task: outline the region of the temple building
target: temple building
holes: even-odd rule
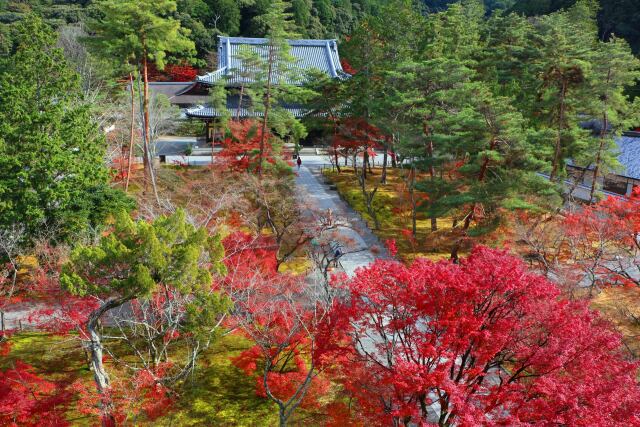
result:
[[[226,106],[231,116],[243,118],[262,115],[261,112],[250,109],[245,105],[241,105],[238,93],[241,85],[251,83],[246,77],[249,73],[245,72],[243,62],[238,55],[244,48],[265,56],[267,39],[261,38],[227,37],[220,36],[218,51],[218,68],[214,71],[196,78],[194,82],[177,95],[182,96],[199,97],[206,96],[210,87],[224,78],[226,88],[231,89],[228,93]],[[342,79],[350,77],[343,69],[340,60],[336,40],[316,40],[301,39],[297,40],[289,40],[290,54],[294,59],[294,66],[304,71],[316,70],[334,79]],[[207,141],[213,141],[213,130],[212,121],[221,114],[210,105],[199,105],[195,107],[186,109],[186,116],[202,120],[207,124]],[[310,112],[302,105],[286,105],[282,107],[290,111],[294,116],[299,118],[304,116]],[[287,83],[299,85],[305,83],[301,81]]]
[[[640,131],[629,131],[620,136],[615,138],[617,159],[620,165],[620,169],[599,175],[597,181],[599,192],[604,197],[611,196],[616,197],[625,196],[629,196],[636,187],[640,187]],[[576,198],[585,201],[589,201],[590,197],[590,191],[593,181],[594,172],[593,164],[585,168],[570,162],[567,166],[567,171],[572,181],[577,184],[573,190],[572,195]],[[598,126],[595,130],[596,136],[601,131]]]

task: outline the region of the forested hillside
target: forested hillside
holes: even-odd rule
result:
[[[204,60],[208,52],[215,51],[217,35],[261,37],[266,33],[264,19],[271,0],[177,0],[176,18],[180,20],[182,26],[190,31],[189,37],[194,41],[200,59]],[[351,32],[362,18],[368,15],[377,16],[387,0],[293,0],[291,11],[301,37],[312,38],[343,38]],[[25,13],[32,11],[42,16],[53,27],[80,22],[95,13],[91,0],[0,0],[0,45],[6,47],[10,25],[23,17]],[[635,0],[599,0],[601,10],[598,16],[601,38],[607,38],[614,34],[627,40],[636,54],[640,51],[640,8]],[[547,14],[573,5],[576,0],[483,0],[488,14],[500,9],[529,16]],[[418,6],[427,14],[444,10],[454,0],[422,0]]]
[[[208,52],[215,51],[218,35],[262,37],[266,34],[265,16],[271,4],[271,0],[178,0],[175,16],[181,23],[182,27],[190,32],[189,37],[195,42],[199,59],[205,59]],[[351,32],[359,20],[367,15],[376,15],[384,0],[295,0],[291,3],[293,16],[299,36],[309,38],[341,38]],[[12,24],[22,19],[24,15],[32,11],[43,17],[46,22],[54,27],[80,22],[95,15],[95,8],[91,0],[34,0],[22,1],[0,0],[0,36],[6,51]]]

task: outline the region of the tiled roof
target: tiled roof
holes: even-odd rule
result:
[[[325,40],[289,40],[290,53],[295,59],[295,67],[305,71],[315,69],[332,78],[347,78],[348,74],[344,72],[341,65],[336,40],[332,39]],[[220,36],[218,52],[218,70],[196,78],[197,83],[213,84],[222,77],[226,76],[228,85],[237,85],[248,80],[241,75],[242,63],[238,56],[241,46],[247,46],[253,51],[259,53],[265,59],[268,53],[266,45],[269,40],[261,38],[224,37]],[[302,82],[288,80],[288,84],[299,84]],[[274,80],[278,81],[279,77],[275,75]]]
[[[622,136],[616,139],[619,152],[618,160],[622,165],[624,169],[620,172],[625,176],[640,180],[640,137],[628,136]]]
[[[172,104],[189,105],[196,105],[207,102],[211,96],[205,94],[199,95],[190,94],[188,90],[193,86],[193,82],[149,82],[149,88],[152,93],[162,94],[166,96]]]
[[[219,117],[220,113],[215,108],[207,106],[199,106],[185,110],[188,117],[205,119]],[[240,113],[240,117],[244,118],[251,117],[263,117],[263,112],[242,107]],[[306,109],[299,107],[286,106],[285,109],[291,113],[297,118],[300,118],[306,115],[309,111]],[[227,108],[231,117],[235,117],[237,113],[237,108]]]
[[[220,112],[210,105],[203,106],[199,104],[197,107],[186,109],[186,114],[188,117],[199,118],[214,118],[220,116]],[[242,107],[240,110],[240,117],[244,118],[251,117],[263,117],[263,112],[258,108],[251,108],[251,103],[248,98],[243,99]],[[238,94],[228,94],[226,100],[226,108],[231,117],[236,117],[238,112],[239,98]],[[301,106],[293,104],[287,105],[277,105],[272,107],[282,108],[291,113],[297,118],[300,118],[306,115],[310,111]]]

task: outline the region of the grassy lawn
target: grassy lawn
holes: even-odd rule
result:
[[[368,175],[368,188],[372,190],[375,185],[379,185],[373,204],[380,223],[380,230],[375,230],[373,220],[367,211],[364,199],[356,178],[352,169],[343,168],[341,172],[324,170],[325,177],[335,185],[342,198],[363,217],[372,231],[384,242],[390,239],[395,239],[398,249],[398,256],[404,261],[410,261],[418,257],[436,260],[448,258],[453,240],[452,229],[452,218],[438,218],[438,231],[431,232],[431,220],[418,210],[417,217],[417,232],[415,238],[411,237],[411,207],[406,185],[401,175],[402,170],[390,168],[387,171],[387,184],[379,184],[381,168],[373,168],[373,174]]]
[[[633,287],[612,287],[604,290],[597,295],[591,302],[591,306],[601,312],[615,327],[623,335],[625,344],[632,353],[640,357],[640,289]]]
[[[203,355],[194,375],[186,380],[188,383],[171,412],[162,418],[152,421],[136,420],[134,425],[165,426],[260,426],[277,425],[277,409],[271,402],[255,394],[255,380],[231,364],[231,359],[249,347],[250,343],[244,338],[236,334],[230,334],[223,338]],[[11,338],[11,351],[6,357],[0,358],[0,371],[11,367],[16,360],[21,360],[33,366],[37,374],[49,380],[62,381],[69,384],[79,379],[93,387],[92,373],[88,370],[80,344],[74,337],[62,337],[39,333],[20,333]],[[74,425],[96,425],[96,419],[77,412],[72,402],[67,413],[68,420]],[[117,375],[120,369],[107,359],[107,368],[113,375]],[[306,418],[310,415],[301,410],[296,416]]]

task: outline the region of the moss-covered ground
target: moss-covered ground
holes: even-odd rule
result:
[[[377,184],[378,189],[373,201],[373,206],[378,218],[380,225],[379,229],[375,229],[373,218],[367,211],[364,197],[352,169],[342,168],[340,173],[334,170],[324,169],[324,175],[335,186],[340,195],[367,223],[370,229],[384,242],[391,239],[395,240],[398,250],[398,256],[404,261],[410,261],[418,257],[427,258],[435,260],[448,258],[454,238],[452,231],[452,218],[437,218],[437,231],[431,231],[431,221],[422,210],[418,209],[416,221],[416,237],[412,235],[411,203],[406,183],[402,176],[403,170],[390,168],[387,171],[387,179],[385,184],[380,184],[381,168],[374,168],[372,173],[367,177],[367,187],[370,192]],[[416,200],[424,199],[424,193],[416,192]]]
[[[277,408],[267,399],[257,396],[255,390],[255,380],[234,366],[230,360],[249,347],[250,343],[239,334],[228,334],[204,353],[194,374],[187,379],[178,396],[177,402],[166,416],[151,421],[137,418],[134,425],[163,426],[264,426],[277,425]],[[89,370],[79,341],[73,336],[61,337],[42,333],[24,332],[10,337],[11,349],[8,355],[0,358],[0,371],[11,368],[17,360],[30,364],[38,375],[48,380],[70,384],[78,380],[86,383],[89,388],[93,386],[92,374]],[[72,425],[96,425],[97,418],[80,413],[72,402],[66,414]],[[116,377],[122,368],[114,364],[110,359],[106,359],[107,369]],[[301,410],[298,416],[307,418],[311,415]],[[114,351],[118,351],[117,346],[111,346]]]

